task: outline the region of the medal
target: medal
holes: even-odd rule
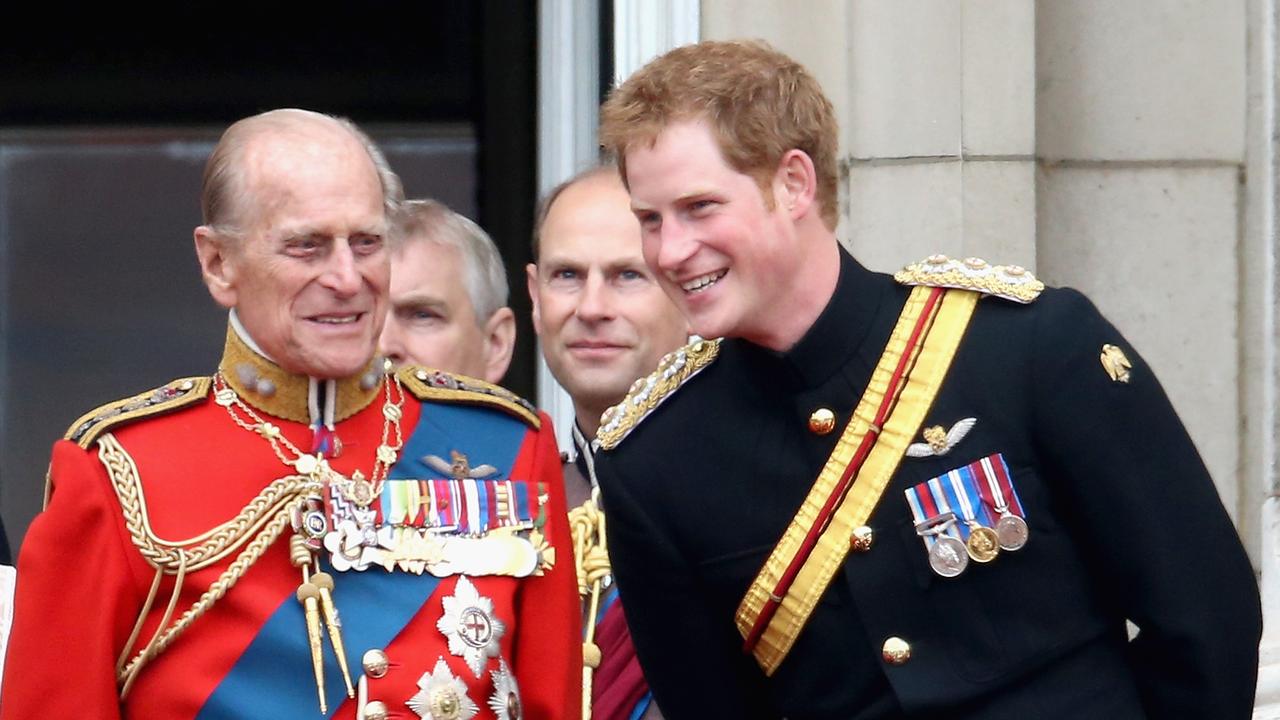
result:
[[[494,690],[488,702],[489,706],[499,720],[523,720],[523,708],[516,680],[505,660],[500,658],[500,664],[499,669],[491,672],[494,685]]]
[[[1029,534],[1029,529],[1025,521],[1016,515],[1011,514],[1006,511],[997,522],[996,527],[1000,548],[1009,551],[1015,551],[1020,549],[1026,544]]]
[[[489,598],[480,596],[473,584],[464,576],[459,576],[454,594],[443,599],[444,614],[437,624],[437,629],[447,637],[450,654],[462,657],[477,678],[481,676],[489,658],[498,656],[500,649],[499,641],[505,632],[505,624],[494,615],[493,601]]]
[[[358,469],[353,474],[351,479],[342,484],[342,490],[344,497],[349,501],[361,508],[367,508],[377,495],[373,486]]]
[[[467,686],[462,680],[453,675],[445,661],[441,657],[430,673],[424,673],[417,682],[419,691],[405,703],[421,720],[471,720],[478,712],[478,707],[467,694]]]
[[[994,526],[999,539],[1000,548],[1009,552],[1021,549],[1028,541],[1029,531],[1022,505],[1012,484],[1009,471],[1002,454],[997,453],[970,464],[963,470],[972,475],[982,497],[982,504],[1000,515]]]
[[[966,544],[967,556],[980,563],[986,563],[995,559],[999,553],[1000,549],[999,537],[994,529],[975,524],[970,526],[970,534]]]
[[[930,567],[934,572],[943,577],[955,577],[959,575],[968,567],[969,559],[965,544],[958,539],[946,534],[940,534],[935,538],[928,555]]]

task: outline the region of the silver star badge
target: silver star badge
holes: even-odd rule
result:
[[[450,654],[462,657],[477,678],[481,676],[488,659],[499,655],[501,638],[505,631],[505,626],[495,615],[492,599],[481,596],[466,576],[458,576],[454,594],[443,599],[444,614],[438,622],[436,627],[447,637]]]
[[[477,714],[479,707],[467,696],[467,686],[462,680],[452,674],[443,658],[439,658],[433,670],[429,673],[424,673],[417,682],[420,690],[405,703],[423,720],[469,720]]]
[[[505,660],[501,658],[499,669],[491,672],[494,684],[494,691],[488,702],[489,706],[499,720],[522,720],[524,715],[517,682]]]
[[[977,422],[977,418],[965,418],[955,423],[951,429],[947,430],[941,426],[933,426],[926,428],[923,432],[924,442],[911,443],[905,452],[907,456],[916,458],[946,455],[952,449],[966,436]]]

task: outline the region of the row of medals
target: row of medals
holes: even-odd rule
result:
[[[994,560],[1002,550],[1013,552],[1025,546],[1029,536],[1029,528],[1022,518],[1003,508],[993,530],[973,520],[967,520],[970,530],[968,541],[963,541],[951,532],[958,520],[952,513],[931,520],[927,529],[917,530],[922,534],[936,534],[936,539],[929,551],[929,563],[932,570],[942,577],[955,577],[964,572],[971,560],[980,563],[988,563]]]

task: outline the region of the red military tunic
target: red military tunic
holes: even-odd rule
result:
[[[363,570],[336,571],[322,550],[324,569],[332,575],[346,657],[360,698],[348,699],[332,645],[322,640],[328,715],[321,715],[303,606],[294,598],[303,577],[290,558],[290,526],[271,539],[267,534],[275,506],[259,494],[277,479],[293,474],[263,435],[240,426],[214,397],[209,377],[177,381],[151,395],[109,405],[101,417],[88,416],[54,447],[49,507],[31,525],[19,559],[14,629],[10,640],[0,718],[14,720],[36,717],[135,718],[378,718],[566,718],[579,716],[581,651],[576,637],[578,608],[558,455],[549,421],[522,410],[510,394],[478,381],[412,369],[400,373],[403,445],[383,488],[432,478],[446,491],[463,488],[422,463],[429,456],[465,455],[472,466],[491,465],[496,479],[527,488],[524,510],[545,517],[543,558],[555,564],[533,576],[416,574],[375,565]],[[229,386],[304,453],[314,440],[307,418],[306,378],[289,376],[250,351],[231,332],[221,369]],[[328,465],[347,479],[358,469],[368,477],[385,434],[395,434],[386,417],[386,382],[372,377],[338,382],[334,432],[343,449]],[[175,568],[163,575],[135,643],[129,640],[158,572],[149,559],[179,547],[212,563],[186,573],[168,619]],[[226,591],[142,667],[122,701],[120,674],[162,628],[174,627],[209,589]],[[472,482],[471,511],[493,500],[484,479]],[[255,395],[253,384],[265,378],[276,384],[269,397]],[[230,584],[224,574],[235,562],[244,570]],[[470,537],[489,537],[473,526]]]

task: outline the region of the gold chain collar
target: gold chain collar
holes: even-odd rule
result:
[[[393,375],[384,378],[383,426],[380,443],[376,451],[374,465],[367,480],[358,469],[348,479],[334,471],[322,455],[305,453],[284,436],[279,427],[258,415],[229,384],[221,370],[213,377],[214,401],[224,407],[235,424],[264,438],[270,445],[277,458],[285,465],[321,484],[338,483],[345,497],[362,507],[369,505],[381,492],[383,484],[403,445],[403,436],[400,423],[404,398],[403,388]]]

